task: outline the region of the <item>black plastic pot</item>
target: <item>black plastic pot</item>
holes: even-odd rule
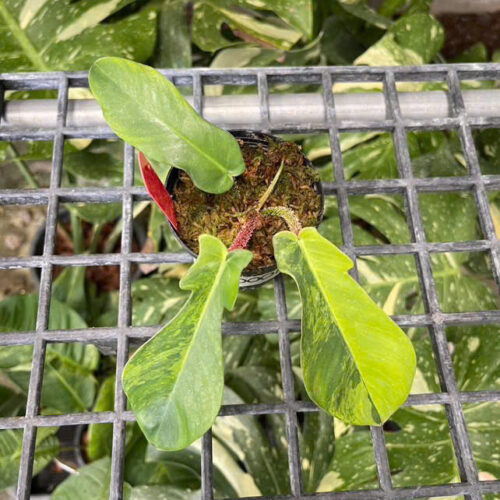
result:
[[[249,287],[253,287],[261,285],[277,276],[279,272],[276,265],[252,270],[244,270],[240,279],[240,287],[244,288]],[[260,145],[266,150],[270,141],[277,142],[284,142],[278,137],[259,132],[247,131],[231,131],[232,135],[237,139],[241,140],[247,145],[251,145],[256,148]],[[171,196],[174,197],[174,189],[179,177],[179,169],[173,168],[170,171],[166,181],[166,187]],[[324,197],[320,181],[314,186],[321,199],[321,208],[319,217],[316,225],[319,225],[323,217],[324,207]],[[194,257],[198,257],[185,243],[178,232],[169,222],[170,227],[177,240],[188,253]],[[305,164],[314,168],[309,159],[304,155]]]

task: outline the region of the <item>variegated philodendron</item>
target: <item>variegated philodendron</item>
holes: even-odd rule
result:
[[[353,265],[351,260],[313,228],[301,228],[292,211],[285,207],[272,207],[265,215],[284,217],[291,230],[277,233],[273,240],[277,264],[280,271],[293,277],[300,291],[303,309],[301,348],[301,364],[305,387],[312,400],[327,412],[350,424],[379,425],[388,419],[407,398],[415,371],[415,354],[410,341],[401,330],[348,274]],[[123,386],[141,429],[152,444],[163,450],[177,450],[185,447],[203,435],[213,424],[221,406],[224,382],[221,342],[221,323],[223,310],[234,307],[241,273],[252,259],[252,253],[242,249],[250,238],[240,238],[244,243],[228,250],[215,236],[203,235],[200,239],[200,252],[197,260],[180,283],[180,288],[191,291],[191,295],[180,312],[132,356],[123,372]],[[102,107],[107,121],[116,134],[142,151],[154,166],[174,164],[188,173],[197,187],[211,193],[221,193],[231,188],[234,177],[242,173],[245,167],[237,141],[229,134],[208,123],[193,110],[171,83],[151,68],[116,58],[104,58],[96,62],[89,75],[91,89]],[[143,180],[155,200],[169,194],[161,192],[162,183],[150,173]],[[172,201],[165,199],[163,205],[168,215]],[[263,203],[252,213],[258,218]],[[154,190],[148,184],[148,179],[155,181]]]

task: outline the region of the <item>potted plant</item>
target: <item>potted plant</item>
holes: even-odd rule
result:
[[[180,283],[182,289],[191,291],[190,297],[177,315],[131,357],[123,373],[123,386],[138,423],[148,440],[158,448],[166,450],[181,450],[203,435],[212,425],[221,407],[224,380],[221,340],[221,319],[224,308],[231,310],[237,297],[240,277],[245,268],[264,256],[264,238],[254,238],[264,226],[271,234],[277,268],[296,280],[302,301],[301,365],[305,387],[311,399],[328,413],[348,423],[360,425],[382,425],[407,398],[415,371],[415,354],[409,339],[348,274],[353,265],[349,258],[319,234],[315,227],[321,214],[321,198],[314,186],[317,181],[299,152],[286,143],[267,139],[267,147],[248,149],[246,143],[209,123],[199,116],[169,81],[152,68],[118,58],[102,58],[95,62],[89,74],[90,88],[102,108],[106,120],[115,133],[140,151],[140,167],[147,190],[187,245],[198,253],[196,261]],[[157,174],[164,175],[171,164],[182,171],[171,186],[172,198]],[[288,195],[298,170],[302,170],[298,187],[308,195],[300,198],[307,206],[295,206],[296,199]],[[247,177],[265,180],[265,189],[259,190]],[[275,198],[283,204],[272,205]],[[242,200],[243,210],[235,201]],[[230,214],[220,212],[224,206]]]

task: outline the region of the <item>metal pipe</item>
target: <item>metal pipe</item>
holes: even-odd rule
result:
[[[321,125],[326,122],[324,102],[322,94],[308,93],[299,94],[275,94],[269,96],[270,122],[292,125],[308,123]],[[261,117],[260,103],[258,95],[226,95],[217,97],[207,96],[203,97],[202,114],[207,120],[217,124],[236,125],[240,123],[259,124]],[[57,100],[14,100],[5,103],[2,125],[14,128],[44,129],[56,127],[57,118]],[[370,93],[335,93],[336,114],[340,121],[358,121],[381,122],[387,120],[387,112],[383,94],[378,92]],[[427,91],[425,92],[401,92],[399,95],[402,117],[408,120],[425,120],[452,117],[446,91]],[[500,90],[463,90],[466,111],[470,117],[500,117]],[[66,126],[72,127],[102,127],[106,125],[100,108],[95,100],[69,100]],[[188,97],[187,101],[192,102],[192,98]]]

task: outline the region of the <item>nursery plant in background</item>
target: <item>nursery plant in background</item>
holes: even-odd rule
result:
[[[306,217],[299,218],[294,203],[294,172],[311,168],[299,161],[300,154],[285,156],[287,143],[258,148],[250,152],[232,136],[200,118],[170,82],[152,68],[118,58],[102,58],[92,66],[89,76],[90,88],[102,108],[106,120],[117,135],[139,149],[154,165],[174,165],[190,176],[182,176],[174,189],[175,202],[158,179],[144,157],[140,160],[146,187],[167,215],[176,210],[205,213],[199,225],[199,257],[180,283],[181,288],[193,292],[184,307],[164,328],[133,355],[124,370],[123,385],[138,422],[148,440],[158,448],[168,450],[183,449],[203,435],[214,422],[221,404],[224,381],[221,341],[222,308],[231,309],[235,304],[241,272],[252,260],[263,259],[262,239],[257,238],[256,258],[246,249],[259,229],[265,228],[268,220],[283,219],[289,231],[277,231],[273,225],[267,233],[272,239],[278,268],[293,277],[298,284],[303,307],[303,327],[301,345],[301,359],[305,387],[312,400],[329,413],[348,423],[363,425],[381,425],[405,401],[410,389],[415,369],[415,356],[410,340],[348,275],[352,261],[313,227],[301,227]],[[275,162],[273,175],[268,186],[253,201],[238,181],[239,174],[245,179],[266,177],[270,157]],[[234,184],[234,197],[246,199],[243,213],[237,205],[230,207],[230,220],[223,220],[217,196],[205,194],[198,189],[225,197]],[[188,217],[171,219],[172,224],[181,234],[189,234]],[[281,189],[289,204],[277,206],[272,203]],[[182,205],[185,189],[193,196],[191,204]],[[299,188],[308,190],[306,178]],[[314,185],[311,175],[308,189]]]

